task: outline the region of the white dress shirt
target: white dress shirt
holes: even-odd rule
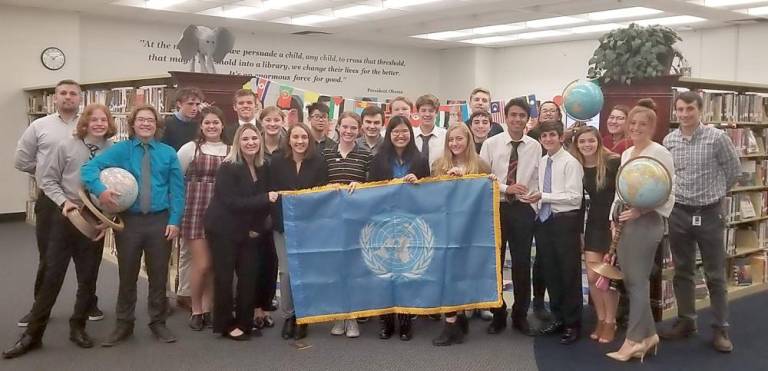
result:
[[[583,178],[584,174],[582,164],[561,146],[560,150],[551,156],[547,154],[539,160],[538,177],[539,189],[543,190],[544,178],[548,159],[552,158],[551,187],[551,192],[546,193],[542,191],[540,205],[544,203],[549,203],[553,214],[577,210],[581,207],[583,195]]]
[[[429,147],[429,161],[430,169],[434,162],[442,156],[445,142],[446,129],[435,126],[430,134],[431,138],[428,143]],[[414,128],[415,142],[414,142],[418,150],[421,151],[424,134],[422,134],[421,127]]]
[[[512,149],[512,139],[507,131],[505,131],[485,140],[481,148],[480,157],[488,163],[491,167],[492,173],[498,178],[499,188],[503,200],[506,193],[510,154]],[[516,183],[524,185],[528,188],[530,194],[539,190],[538,177],[538,169],[542,151],[540,143],[527,135],[523,135],[517,148],[518,158],[518,165],[516,173]],[[536,210],[536,205],[531,206]]]

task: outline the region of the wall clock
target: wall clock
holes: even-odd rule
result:
[[[61,69],[65,65],[66,59],[65,55],[62,50],[56,47],[46,47],[42,52],[40,57],[43,65],[46,68],[53,71]]]

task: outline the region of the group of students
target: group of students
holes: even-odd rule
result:
[[[525,335],[559,335],[562,345],[578,341],[582,325],[581,250],[589,263],[604,260],[614,231],[620,223],[624,228],[617,254],[630,307],[626,338],[620,349],[607,355],[619,361],[640,358],[659,345],[649,301],[649,274],[668,217],[675,267],[675,291],[679,304],[679,321],[662,335],[670,339],[688,336],[696,331],[693,291],[694,241],[702,251],[716,319],[715,348],[728,353],[733,347],[728,338],[722,219],[716,205],[734,183],[739,163],[733,144],[720,130],[700,125],[701,98],[696,93],[682,93],[674,101],[681,128],[668,135],[663,145],[653,142],[657,120],[653,100],[644,99],[631,109],[617,105],[611,112],[605,138],[592,126],[564,129],[560,107],[552,101],[541,104],[537,120],[530,117],[531,108],[525,99],[512,99],[504,106],[505,125],[493,122],[489,112],[490,92],[479,87],[470,94],[471,118],[465,123],[455,123],[446,128],[434,126],[439,100],[431,94],[420,96],[414,104],[402,96],[390,102],[391,116],[385,126],[385,113],[376,105],[367,106],[361,113],[343,112],[331,130],[328,105],[316,102],[307,107],[309,126],[275,106],[262,108],[252,90],[239,90],[232,101],[239,123],[228,126],[220,107],[202,106],[203,93],[195,88],[180,89],[176,101],[178,111],[163,121],[154,106],[138,105],[127,117],[130,139],[109,145],[116,128],[107,107],[90,103],[78,117],[80,87],[68,79],[56,86],[57,113],[33,122],[21,138],[16,157],[16,168],[34,174],[41,188],[35,210],[40,264],[33,308],[26,317],[29,325],[19,340],[2,354],[7,359],[38,347],[71,257],[75,264],[79,283],[75,311],[70,321],[70,339],[81,348],[94,346],[85,329],[86,318],[96,305],[95,290],[102,245],[81,235],[65,216],[83,205],[76,194],[83,186],[105,206],[115,205],[118,194],[99,180],[101,170],[115,166],[132,172],[139,185],[138,199],[122,216],[126,228],[115,235],[120,279],[114,330],[101,346],[113,346],[133,335],[136,287],[143,252],[149,281],[149,327],[159,340],[173,343],[177,338],[164,324],[169,312],[166,294],[170,241],[180,236],[189,271],[180,279],[189,283],[191,302],[190,328],[198,331],[208,328],[235,341],[261,335],[260,329],[273,326],[272,312],[278,271],[280,278],[280,309],[285,318],[281,337],[297,339],[307,337],[307,325],[297,325],[293,305],[279,192],[310,188],[332,183],[349,184],[351,192],[361,182],[400,179],[413,184],[428,176],[486,174],[499,184],[502,239],[501,262],[509,247],[514,296],[511,314],[512,327]],[[615,194],[615,181],[620,165],[640,155],[658,159],[674,177],[674,191],[664,204],[652,210],[623,207]],[[597,285],[599,275],[588,270],[590,292],[598,321],[589,338],[606,344],[616,335],[617,292]],[[443,331],[432,343],[439,346],[462,343],[469,327],[466,314],[446,312]],[[542,311],[544,290],[549,291],[551,319],[540,329],[532,329],[527,318],[531,300],[531,246],[535,235],[537,252],[534,267],[534,309]],[[397,326],[401,341],[413,338],[411,315],[381,315],[379,338],[391,338]],[[507,307],[490,308],[488,334],[499,334],[507,325]],[[331,334],[359,337],[357,319],[334,322]],[[409,119],[413,111],[421,117],[420,127],[413,127]],[[585,223],[585,194],[590,196]]]

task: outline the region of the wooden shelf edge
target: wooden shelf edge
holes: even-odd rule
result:
[[[753,186],[739,187],[735,187],[728,191],[730,193],[744,192],[755,191],[759,191],[768,190],[768,185],[762,185],[760,186]]]
[[[764,93],[768,92],[768,85],[764,84],[744,82],[719,80],[687,77],[680,77],[677,82],[673,83],[673,87],[679,87],[705,89],[727,90],[741,92],[753,92]]]
[[[728,286],[728,300],[729,302],[746,296],[758,293],[768,291],[768,283],[755,283],[748,286]],[[662,320],[667,320],[676,317],[677,313],[677,309],[676,305],[662,311]],[[707,298],[696,300],[696,311],[710,307],[710,299],[708,295]]]
[[[106,85],[113,84],[124,84],[129,85],[133,82],[138,82],[152,80],[158,80],[167,79],[170,83],[171,74],[162,74],[158,75],[152,75],[120,79],[102,80],[83,82],[78,83],[86,90],[88,86]],[[55,88],[55,84],[51,85],[44,85],[33,87],[24,88],[23,91],[28,92],[39,90],[49,90]]]
[[[767,216],[753,217],[754,218],[743,219],[739,221],[729,222],[727,223],[727,227],[731,227],[739,225],[746,224],[750,223],[764,220],[768,220],[768,214]]]

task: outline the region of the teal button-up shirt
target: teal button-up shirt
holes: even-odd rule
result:
[[[157,212],[168,210],[170,214],[168,224],[178,226],[180,225],[184,208],[185,192],[184,178],[176,152],[172,147],[153,139],[148,142],[149,147],[151,166],[151,203],[150,212]],[[104,169],[112,167],[118,167],[129,171],[136,179],[141,193],[142,176],[141,167],[144,150],[141,143],[136,137],[115,144],[82,166],[81,171],[81,178],[87,190],[98,196],[108,188],[99,180],[99,173]],[[140,203],[141,195],[140,193],[135,202],[127,211],[140,214]]]

